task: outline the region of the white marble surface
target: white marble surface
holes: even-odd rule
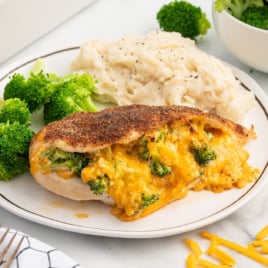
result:
[[[183,242],[184,236],[196,239],[204,248],[208,245],[206,240],[200,238],[198,230],[183,234],[165,238],[149,239],[122,239],[99,237],[77,234],[54,229],[34,223],[18,217],[0,208],[0,221],[39,239],[64,252],[79,262],[84,268],[95,267],[127,267],[132,268],[136,267],[145,268],[152,267],[156,268],[169,267],[185,267],[185,261],[188,251]],[[77,14],[69,20],[18,53],[2,64],[0,68],[4,67],[16,61],[32,55],[38,55],[58,49],[79,44],[84,41],[95,37],[108,39],[119,37],[126,33],[135,33],[144,34],[152,30],[159,29],[155,16],[161,5],[170,1],[158,0],[151,1],[137,0],[97,0],[94,4]],[[259,229],[268,224],[268,185],[251,201],[241,209],[225,219],[204,228],[208,231],[215,232],[228,239],[244,244],[252,240]],[[255,79],[268,95],[268,75],[257,71],[250,72],[250,68],[240,63],[225,50],[218,39],[214,29],[211,29],[205,38],[197,44],[200,48],[242,69]],[[237,268],[253,267],[264,267],[244,257],[234,254],[238,261]],[[199,4],[207,13],[211,20],[211,1],[204,1],[192,0],[194,4]]]

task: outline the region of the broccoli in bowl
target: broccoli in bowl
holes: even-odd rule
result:
[[[256,27],[264,30],[268,30],[268,1],[266,0],[215,0],[214,5],[215,11],[220,12],[224,11],[225,10],[233,16],[240,20],[241,21],[254,27]]]

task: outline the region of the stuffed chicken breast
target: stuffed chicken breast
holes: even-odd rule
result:
[[[255,180],[259,171],[248,163],[249,154],[243,147],[250,139],[255,138],[254,128],[249,129],[211,113],[203,112],[194,108],[179,106],[162,106],[128,105],[105,109],[99,112],[78,112],[61,120],[49,124],[40,130],[32,140],[30,147],[30,164],[31,172],[36,181],[45,188],[59,195],[75,200],[99,200],[112,206],[112,213],[122,220],[131,221],[145,216],[163,207],[169,203],[186,196],[189,190],[210,190],[214,192],[219,192],[236,187],[241,188]]]

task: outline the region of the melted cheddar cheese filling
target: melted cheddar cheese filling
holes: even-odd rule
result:
[[[112,213],[116,215],[123,220],[133,220],[145,216],[171,202],[186,196],[189,189],[198,190],[206,189],[218,192],[234,187],[242,187],[256,179],[258,170],[248,166],[247,161],[249,156],[248,152],[242,149],[235,137],[228,132],[206,126],[202,121],[194,120],[195,121],[181,123],[181,122],[171,124],[145,135],[138,140],[127,145],[117,144],[101,150],[94,154],[92,163],[82,170],[81,179],[85,184],[97,177],[107,176],[109,180],[108,194],[114,199],[115,203]],[[213,153],[214,157],[206,163],[199,163],[195,157],[194,148],[208,148]],[[153,159],[157,159],[157,163],[151,163]],[[144,196],[148,198],[144,205]],[[149,197],[154,197],[150,203]],[[163,172],[163,167],[167,169]]]
[[[147,215],[173,201],[186,196],[189,189],[199,191],[204,189],[219,192],[236,187],[240,188],[255,180],[259,172],[256,168],[251,167],[247,162],[249,156],[248,152],[244,150],[234,134],[227,130],[211,127],[201,120],[196,119],[189,121],[179,121],[162,127],[146,134],[129,144],[115,144],[88,155],[91,161],[81,170],[80,179],[90,187],[96,179],[105,178],[107,185],[106,192],[114,199],[114,206],[111,212],[122,220],[130,221],[138,219]],[[57,173],[64,178],[69,177],[68,172]]]

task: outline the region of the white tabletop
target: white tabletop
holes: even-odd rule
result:
[[[183,242],[183,237],[189,237],[200,241],[198,230],[185,234],[163,238],[149,239],[131,239],[109,238],[78,234],[55,229],[38,224],[13,215],[0,207],[0,222],[22,231],[62,251],[77,261],[84,267],[115,267],[119,268],[134,267],[146,268],[151,267],[158,268],[167,267],[171,268],[184,267],[185,259],[189,252]],[[170,1],[160,0],[149,1],[139,0],[98,0],[68,20],[3,63],[1,68],[23,58],[33,55],[40,55],[44,53],[79,44],[92,38],[102,38],[107,39],[120,37],[126,33],[132,33],[145,34],[150,31],[158,29],[156,14],[160,7]],[[220,230],[221,236],[232,239],[242,244],[252,240],[259,229],[268,224],[268,185],[255,197],[241,209],[230,216],[205,228],[207,231],[216,232]],[[212,28],[202,41],[197,44],[200,48],[237,67],[249,74],[268,94],[268,74],[255,71],[251,72],[249,67],[242,64],[226,51]],[[201,6],[211,21],[211,1],[192,0],[191,2]],[[248,259],[237,255],[239,262],[238,268],[247,267],[262,267],[254,262],[250,262]]]

